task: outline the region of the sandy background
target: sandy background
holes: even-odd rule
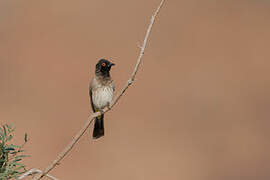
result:
[[[135,83],[112,111],[105,115],[106,136],[98,141],[91,140],[92,126],[71,152],[51,174],[62,180],[90,179],[101,180],[113,179],[122,180],[252,180],[269,180],[270,176],[269,166],[270,156],[270,119],[270,61],[270,2],[266,0],[204,0],[167,0],[156,22],[139,72]],[[118,90],[123,86],[133,68],[139,51],[138,44],[142,43],[145,31],[152,13],[159,3],[158,0],[139,1],[119,0],[114,1],[98,0],[0,0],[0,124],[11,123],[17,127],[16,136],[16,143],[22,143],[24,131],[29,134],[29,142],[25,148],[31,157],[24,161],[29,168],[36,167],[42,169],[53,160],[85,122],[90,111],[88,92],[88,83],[92,76],[97,60],[104,57],[112,60],[116,65],[111,71]]]

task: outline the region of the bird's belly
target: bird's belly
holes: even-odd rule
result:
[[[103,109],[104,108],[112,102],[113,96],[113,89],[110,87],[101,87],[97,89],[96,90],[92,95],[93,101],[94,106],[99,110]]]

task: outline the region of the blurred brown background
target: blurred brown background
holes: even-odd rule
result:
[[[92,126],[71,152],[51,174],[60,179],[71,180],[79,179],[160,180],[168,179],[173,180],[268,180],[270,176],[269,166],[270,156],[269,130],[270,106],[270,51],[270,2],[266,0],[190,0],[167,0],[154,26],[143,61],[142,67],[138,73],[135,84],[130,88],[114,109],[105,116],[105,137],[97,141],[91,140]],[[128,78],[133,68],[139,51],[138,44],[141,44],[152,13],[159,3],[159,0],[137,1],[75,0],[0,0],[0,124],[11,123],[17,127],[16,136],[16,143],[22,143],[24,131],[29,134],[29,142],[25,148],[31,156],[25,162],[29,168],[35,167],[42,169],[53,160],[85,122],[90,111],[88,92],[89,79],[93,76],[94,66],[99,58],[111,58],[116,65],[111,72],[118,91]]]

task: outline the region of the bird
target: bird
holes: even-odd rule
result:
[[[111,67],[115,65],[115,64],[106,59],[100,59],[97,63],[95,69],[95,74],[90,83],[89,88],[89,93],[91,105],[93,112],[98,112],[98,111],[102,112],[102,111],[105,107],[109,107],[113,99],[113,96],[115,89],[114,83],[110,75],[110,73]],[[104,136],[104,114],[101,114],[101,115],[95,118],[93,133],[93,136],[92,134],[93,139],[97,139],[103,136]]]

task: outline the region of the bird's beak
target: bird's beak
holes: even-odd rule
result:
[[[110,63],[110,67],[116,65],[114,63]]]

